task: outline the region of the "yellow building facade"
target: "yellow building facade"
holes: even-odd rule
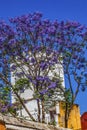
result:
[[[74,130],[81,130],[81,126],[80,113],[79,106],[76,104],[74,104],[70,113],[70,115],[68,121],[68,128],[70,128]],[[59,102],[59,111],[60,111],[58,115],[58,122],[60,127],[65,127],[65,113],[64,106],[64,102]]]

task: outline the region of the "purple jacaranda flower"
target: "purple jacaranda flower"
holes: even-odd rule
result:
[[[3,47],[3,44],[1,42],[0,44],[0,48],[2,51]]]
[[[62,39],[58,39],[58,43],[62,43],[63,42]]]
[[[18,72],[17,71],[16,76],[20,77],[24,75],[24,72]]]
[[[29,62],[29,58],[24,58],[23,61],[25,62]],[[21,59],[20,58],[20,60],[21,60]]]
[[[57,33],[56,32],[56,28],[53,26],[52,26],[48,28],[48,33],[53,34]]]
[[[31,58],[31,63],[35,63],[35,58]]]
[[[37,75],[36,80],[40,81],[44,81],[44,77],[40,76],[38,76]]]
[[[24,46],[23,49],[24,52],[28,52],[28,47]]]
[[[8,109],[8,107],[6,105],[2,107],[1,110],[2,113],[6,112]]]
[[[42,48],[39,46],[34,46],[33,49],[33,51],[38,51]]]
[[[3,59],[3,63],[6,64],[8,63],[8,60],[7,59]]]
[[[46,37],[46,41],[49,42],[50,42],[51,38],[52,37],[47,36],[49,37]]]
[[[57,38],[55,38],[55,42],[57,42],[58,44],[59,40],[58,38]]]
[[[79,27],[80,25],[80,23],[75,21],[76,22],[71,22],[70,25],[74,27]]]
[[[76,30],[78,33],[82,32],[82,31],[84,28],[84,26],[81,26],[76,29]],[[80,34],[79,36],[81,36]]]
[[[16,70],[17,66],[16,65],[12,65],[11,68],[11,70]]]
[[[44,76],[44,81],[50,82],[51,81],[49,77],[50,76]]]
[[[47,64],[46,62],[41,62],[40,64],[40,68],[42,68],[42,70],[46,69],[48,65]]]
[[[51,55],[52,51],[52,50],[47,48],[46,50],[46,54],[49,55]]]
[[[53,23],[53,25],[57,28],[59,25],[58,21],[56,19]]]
[[[58,59],[55,55],[52,59],[53,62],[56,63],[58,62]]]
[[[0,37],[0,43],[4,42],[5,40],[5,38],[4,37]]]
[[[34,14],[33,12],[32,19],[32,20],[36,21],[41,19],[42,15],[43,14],[39,12],[35,12]]]
[[[73,46],[70,44],[68,44],[67,47],[70,48]]]
[[[32,83],[36,85],[37,83],[37,81],[36,80],[32,80]]]
[[[51,89],[56,87],[56,83],[54,82],[52,82],[48,87],[48,89]]]
[[[37,100],[38,103],[40,99],[39,98],[35,99]]]
[[[27,77],[32,83],[32,76],[28,75]]]
[[[42,95],[46,94],[47,90],[45,89],[41,91],[40,92],[41,96]]]
[[[15,39],[11,39],[8,44],[9,44],[10,48],[11,47],[16,45],[16,40]]]
[[[45,19],[42,21],[46,24],[49,24],[50,22],[50,20],[49,19]]]

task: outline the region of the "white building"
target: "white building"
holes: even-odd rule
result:
[[[34,94],[33,90],[27,89],[23,92],[20,92],[20,96],[25,100],[26,100],[25,106],[26,104],[26,106],[29,110],[33,117],[37,120],[37,110],[38,112],[37,101],[35,100],[33,100],[33,92]],[[55,65],[55,69],[49,71],[49,75],[51,79],[52,78],[55,72],[56,73],[62,78],[63,81],[62,84],[63,88],[65,86],[64,83],[64,75],[62,65]],[[28,119],[29,119],[29,117],[27,113],[24,108],[20,108],[20,110],[18,110],[19,116],[22,116]],[[55,120],[57,123],[58,126],[58,119],[59,109],[58,102],[56,108]],[[12,74],[14,73],[11,73],[11,81],[12,85],[14,85],[17,79],[17,77],[14,77],[16,76]],[[50,122],[51,118],[50,120],[50,116],[51,115],[47,114],[45,116],[46,119],[45,119],[47,123]],[[16,102],[14,93],[12,96],[12,103],[15,103]],[[63,98],[59,96],[59,100],[60,100]],[[55,95],[58,97],[58,93],[57,92],[57,96],[55,91]],[[40,106],[41,108],[41,105]]]

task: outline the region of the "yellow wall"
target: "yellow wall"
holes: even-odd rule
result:
[[[78,105],[74,104],[69,117],[68,124],[68,128],[72,128],[74,130],[80,130],[81,128],[80,114],[80,113]],[[60,102],[59,104],[60,110],[60,114],[58,115],[59,125],[59,126],[64,127],[65,127],[65,122],[64,118],[65,118],[64,106],[64,102]]]

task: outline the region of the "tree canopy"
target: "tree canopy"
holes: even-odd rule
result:
[[[0,53],[2,56],[2,61],[0,61],[0,67],[5,68],[5,74],[1,72],[0,77],[6,84],[11,86],[11,88],[16,95],[19,99],[24,107],[25,107],[23,101],[22,102],[14,85],[11,84],[8,77],[8,66],[10,63],[10,68],[11,74],[15,75],[18,79],[25,78],[26,78],[26,82],[29,81],[29,84],[32,84],[33,88],[31,88],[31,85],[28,85],[29,89],[33,89],[35,95],[34,95],[37,100],[38,106],[39,108],[39,101],[43,102],[42,103],[43,109],[45,109],[44,107],[45,95],[47,95],[49,99],[55,92],[56,91],[62,92],[65,97],[65,101],[67,102],[67,93],[70,92],[70,97],[71,99],[69,100],[71,107],[75,100],[80,89],[83,91],[85,90],[87,83],[87,61],[86,57],[87,43],[87,27],[75,21],[60,21],[56,20],[52,21],[48,19],[44,19],[42,18],[42,14],[38,12],[35,12],[35,13],[24,15],[14,18],[9,19],[9,24],[8,24],[4,21],[0,21]],[[62,84],[62,80],[58,70],[63,70],[60,68],[63,68],[65,78],[67,82],[67,85],[65,85],[65,90],[63,85]],[[40,107],[38,110],[38,119],[40,122]],[[44,118],[44,110],[43,112],[43,120]],[[17,87],[21,86],[19,85],[17,84]],[[27,85],[24,86],[27,87]],[[32,116],[31,117],[33,120]]]

